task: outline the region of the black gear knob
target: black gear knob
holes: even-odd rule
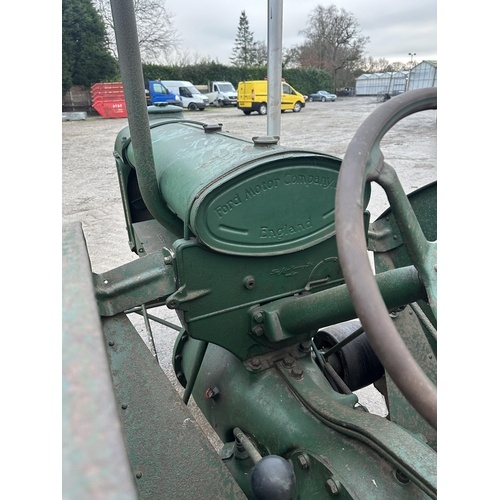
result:
[[[268,455],[259,460],[254,468],[251,479],[252,490],[257,500],[291,500],[296,480],[293,468],[288,461],[281,457],[276,455]]]

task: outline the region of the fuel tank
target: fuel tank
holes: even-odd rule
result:
[[[282,147],[274,137],[255,137],[249,140],[223,132],[220,124],[205,124],[182,119],[171,119],[151,124],[151,134],[157,179],[160,192],[170,209],[198,239],[211,249],[227,254],[253,256],[268,256],[294,252],[313,246],[335,234],[335,191],[341,160],[328,154]],[[128,142],[121,155],[135,168],[136,164],[132,143]],[[127,134],[127,130],[120,132],[116,146],[123,147],[123,136]]]

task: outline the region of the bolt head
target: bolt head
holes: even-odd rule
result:
[[[263,315],[262,311],[258,311],[254,313],[252,319],[257,323],[262,323],[264,319],[264,315]]]
[[[253,327],[252,331],[256,336],[260,336],[264,333],[264,329],[262,325],[255,325],[257,326]]]
[[[333,496],[337,495],[339,492],[338,486],[336,481],[332,478],[331,478],[327,480],[325,484],[327,490],[330,495]]]
[[[303,352],[309,352],[311,348],[311,342],[309,341],[304,341],[299,345],[299,349]]]
[[[298,457],[298,462],[301,469],[304,470],[308,468],[308,463],[307,459],[304,455],[300,454]]]
[[[259,358],[257,357],[255,357],[251,359],[251,363],[252,367],[257,368],[261,366],[261,362]]]
[[[300,366],[296,365],[294,365],[291,370],[291,375],[293,379],[299,380],[303,378],[303,370]]]

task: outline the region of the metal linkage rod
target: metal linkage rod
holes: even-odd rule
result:
[[[245,434],[241,430],[241,429],[235,426],[233,433],[237,441],[243,446],[245,450],[249,455],[255,465],[263,458],[258,451]]]
[[[145,325],[148,335],[148,337],[151,343],[153,353],[157,362],[159,363],[158,355],[157,352],[153,336],[151,327],[148,316],[146,312],[146,308],[144,304],[141,306],[142,310],[142,314],[144,318],[144,321]]]
[[[336,352],[342,348],[347,344],[358,337],[364,333],[364,330],[362,326],[355,331],[343,340],[340,342],[336,344],[324,353],[324,357],[327,359],[330,355]]]

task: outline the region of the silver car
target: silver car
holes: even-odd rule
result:
[[[319,101],[324,102],[329,101],[333,102],[337,99],[337,95],[329,93],[329,92],[322,90],[321,90],[316,93],[309,95],[309,101]]]

